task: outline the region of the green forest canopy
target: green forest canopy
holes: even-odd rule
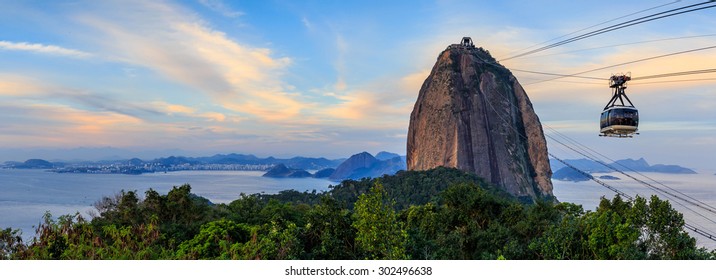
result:
[[[528,203],[521,202],[478,177],[455,169],[441,168],[425,171],[402,171],[395,175],[375,179],[347,180],[325,192],[301,192],[289,190],[274,194],[245,194],[228,204],[215,204],[191,193],[190,185],[176,186],[165,195],[149,189],[141,199],[136,191],[124,191],[112,197],[105,197],[96,203],[97,214],[88,221],[78,214],[54,217],[48,212],[32,240],[23,243],[18,230],[7,229],[0,231],[0,258],[11,259],[715,259],[716,252],[697,247],[695,240],[686,233],[682,214],[674,210],[669,203],[655,196],[627,201],[618,196],[611,199],[602,198],[596,211],[584,211],[581,206],[569,203],[558,203],[549,198]]]

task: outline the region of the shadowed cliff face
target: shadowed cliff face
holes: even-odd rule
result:
[[[411,114],[407,145],[407,170],[426,170],[441,166],[454,167],[477,174],[518,197],[529,198],[552,196],[551,171],[548,160],[546,143],[541,125],[523,88],[509,71],[498,63],[485,51],[480,48],[472,48],[453,45],[441,53],[430,74],[423,84]]]

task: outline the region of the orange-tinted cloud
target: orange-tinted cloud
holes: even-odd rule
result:
[[[215,30],[193,15],[172,4],[139,2],[134,5],[109,5],[118,12],[115,17],[103,18],[89,14],[79,17],[80,21],[100,31],[101,35],[96,37],[104,49],[121,61],[146,67],[177,83],[189,86],[201,94],[209,96],[226,108],[242,114],[248,114],[261,120],[272,121],[294,117],[307,105],[302,100],[287,93],[285,89],[289,87],[281,80],[284,69],[292,63],[288,57],[275,57],[270,49],[253,47],[239,42],[222,32]],[[152,17],[141,17],[145,14],[152,14]]]

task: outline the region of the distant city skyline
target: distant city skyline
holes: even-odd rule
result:
[[[640,135],[630,139],[598,138],[599,114],[611,95],[606,79],[613,73],[630,72],[633,77],[715,68],[716,49],[707,49],[614,67],[606,66],[716,45],[716,7],[624,28],[519,58],[504,60],[512,55],[555,42],[550,40],[590,27],[582,33],[646,15],[703,1],[627,1],[616,6],[602,1],[232,1],[209,0],[181,1],[0,1],[0,105],[0,161],[35,157],[33,151],[66,151],[84,147],[98,151],[108,147],[139,153],[135,157],[152,157],[178,150],[188,156],[234,153],[287,157],[296,156],[343,158],[363,151],[404,153],[410,113],[421,86],[442,49],[468,35],[477,45],[486,49],[518,78],[529,96],[548,136],[558,136],[552,129],[614,159],[645,157],[650,163],[676,164],[691,168],[716,170],[712,157],[716,152],[716,73],[630,82],[626,91],[641,114]],[[600,68],[584,76],[603,77],[604,81],[570,78],[541,82],[554,77],[519,70],[571,74]],[[547,138],[550,151],[563,159],[583,157]]]

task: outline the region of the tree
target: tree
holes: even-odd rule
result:
[[[242,224],[238,224],[228,220],[218,220],[202,225],[200,232],[191,239],[184,242],[180,245],[177,254],[177,258],[184,259],[232,259],[231,246],[236,243],[244,243],[250,240],[251,230],[248,226]]]
[[[640,239],[641,247],[643,247],[649,259],[687,259],[700,258],[700,253],[697,248],[695,239],[687,234],[684,229],[685,222],[682,214],[673,209],[668,201],[659,199],[657,196],[653,195],[647,204],[646,199],[639,197],[635,200],[632,210],[632,217],[645,217],[645,219],[636,219],[636,225],[642,234]]]
[[[257,214],[262,210],[263,206],[262,202],[257,194],[251,195],[247,195],[241,192],[240,198],[233,201],[228,205],[229,214],[229,218],[234,221],[240,223],[244,223],[252,225],[256,225],[261,223],[261,219]]]
[[[187,225],[198,219],[195,217],[200,213],[196,213],[195,208],[190,196],[191,188],[187,183],[179,187],[174,186],[168,193],[166,199],[166,206],[169,217],[168,216],[170,222],[178,224]]]
[[[230,248],[233,255],[241,259],[270,260],[290,260],[301,259],[303,255],[303,245],[300,238],[301,234],[301,229],[297,227],[294,223],[290,222],[285,225],[274,221],[269,224],[265,224],[259,227],[254,227],[252,231],[250,240],[245,243],[236,243]]]
[[[413,259],[434,259],[438,258],[437,252],[438,248],[436,237],[443,231],[438,220],[438,215],[437,208],[432,202],[427,204],[418,206],[412,206],[402,213],[406,216],[406,226],[408,235],[407,248],[407,252]]]
[[[497,259],[499,250],[509,241],[511,231],[504,225],[500,224],[498,219],[505,210],[509,208],[511,202],[488,191],[473,183],[460,183],[451,186],[439,195],[441,207],[438,219],[446,232],[438,236],[439,248],[439,258],[444,259]]]
[[[402,228],[402,222],[399,221],[393,208],[394,202],[387,199],[383,187],[380,183],[376,183],[367,194],[361,194],[355,205],[355,209],[353,227],[357,229],[356,238],[356,246],[363,251],[366,257],[370,259],[406,259],[405,246],[407,239],[407,234]]]
[[[560,221],[550,225],[542,235],[530,241],[529,247],[534,253],[536,258],[550,260],[587,259],[592,258],[588,252],[586,242],[588,238],[585,230],[584,213],[582,206],[569,203],[560,203],[554,207],[561,215]]]
[[[559,223],[551,225],[545,233],[533,240],[530,246],[540,258],[549,259],[707,259],[713,257],[713,252],[709,253],[703,248],[697,248],[694,239],[683,230],[684,222],[682,214],[673,209],[668,201],[652,196],[650,200],[637,196],[633,201],[625,201],[618,195],[611,200],[602,198],[596,211],[584,213],[575,205],[564,207],[559,205],[555,208],[561,211],[563,215]]]
[[[22,254],[27,248],[22,240],[21,233],[19,229],[12,230],[10,227],[0,231],[0,260],[7,260],[20,257],[19,254]]]
[[[142,218],[140,215],[141,213],[139,207],[139,200],[136,194],[136,191],[131,191],[125,192],[123,189],[121,197],[117,206],[117,211],[119,215],[120,224],[125,226],[130,225],[134,225],[142,222]]]
[[[340,206],[337,200],[329,196],[323,196],[320,203],[312,207],[307,214],[307,222],[305,229],[304,241],[309,258],[318,259],[355,259],[355,239],[356,233],[355,229],[351,226],[353,222],[350,211]]]
[[[150,188],[150,189],[145,192],[145,196],[144,200],[142,204],[142,211],[144,216],[144,220],[147,221],[154,219],[162,221],[167,219],[166,201],[165,197],[161,196],[156,190]]]

